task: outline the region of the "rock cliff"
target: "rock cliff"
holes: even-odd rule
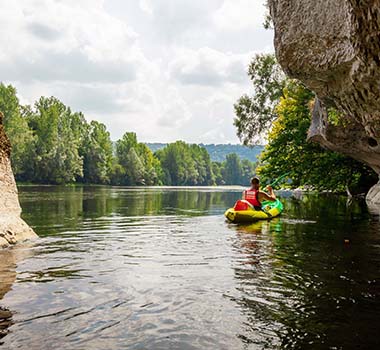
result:
[[[18,199],[18,193],[10,162],[10,156],[11,148],[9,140],[5,133],[2,121],[3,121],[3,115],[0,111],[0,197],[0,247],[4,247],[26,239],[37,237],[33,230],[20,218],[21,208]]]
[[[278,61],[288,75],[298,79],[315,92],[317,96],[308,138],[332,150],[348,155],[367,164],[380,174],[380,9],[380,0],[269,0],[270,11],[274,23],[275,35],[274,42]],[[367,202],[380,204],[380,183],[367,194]],[[332,110],[338,112],[338,121],[332,122],[330,115]]]

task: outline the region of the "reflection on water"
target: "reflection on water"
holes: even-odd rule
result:
[[[378,348],[377,330],[380,319],[380,231],[379,218],[369,215],[363,203],[355,202],[348,204],[345,198],[285,193],[281,194],[286,208],[283,215],[268,222],[264,221],[242,226],[224,222],[223,213],[240,195],[240,189],[226,188],[181,188],[25,187],[20,190],[24,217],[42,237],[31,245],[19,245],[13,249],[0,252],[1,306],[11,310],[12,317],[5,327],[9,332],[2,340],[4,348],[59,349],[290,349],[335,349]]]
[[[24,259],[30,255],[30,243],[27,243],[22,246],[17,246],[12,249],[4,249],[0,250],[0,301],[4,296],[5,294],[11,290],[12,286],[16,279],[16,267],[18,262]],[[0,345],[2,345],[1,339],[8,334],[9,328],[13,323],[12,317],[13,315],[11,310],[4,306],[0,306]]]

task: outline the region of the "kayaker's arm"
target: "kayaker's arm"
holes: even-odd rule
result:
[[[267,187],[269,194],[269,195],[266,193],[262,191],[259,192],[261,198],[260,199],[260,200],[264,200],[275,201],[276,200],[276,196],[274,192],[272,187],[271,186],[267,186]]]

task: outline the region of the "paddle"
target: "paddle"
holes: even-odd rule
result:
[[[275,185],[285,177],[291,173],[292,172],[288,172],[284,174],[275,179],[273,182],[267,185],[266,186],[266,187],[270,186],[273,187]]]

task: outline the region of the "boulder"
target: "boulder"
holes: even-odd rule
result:
[[[269,0],[270,10],[274,25],[275,35],[274,43],[278,61],[288,75],[300,80],[308,87],[315,92],[317,97],[314,107],[311,126],[309,132],[309,138],[327,148],[350,156],[368,165],[380,175],[380,91],[380,0]],[[368,194],[367,199],[380,205],[380,196],[374,194],[380,185],[376,185]],[[338,120],[329,118],[332,110],[338,116]]]
[[[5,133],[3,125],[3,115],[0,111],[0,191],[1,195],[0,206],[0,247],[5,247],[27,239],[38,237],[35,233],[21,218],[21,209],[18,198],[18,193],[10,162],[11,145]]]

